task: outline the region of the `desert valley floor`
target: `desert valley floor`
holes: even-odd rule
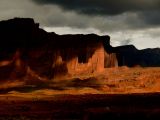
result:
[[[139,93],[143,93],[160,92],[160,68],[158,67],[150,67],[146,68],[138,67],[131,68],[125,67],[120,67],[118,68],[106,68],[104,72],[96,74],[88,74],[86,75],[85,73],[78,75],[70,76],[66,76],[66,78],[61,78],[54,80],[37,80],[34,75],[34,78],[30,77],[30,79],[25,81],[25,77],[23,80],[9,80],[4,82],[4,81],[1,82],[0,91],[1,94],[12,95],[22,95],[22,97],[24,93],[25,96],[34,95],[43,96],[41,97],[48,96],[58,94],[111,94],[117,94],[121,93],[122,94]]]
[[[120,118],[129,120],[134,119],[154,119],[158,117],[160,118],[159,113],[160,115],[160,68],[156,67],[145,68],[137,67],[133,68],[123,67],[117,68],[111,68],[105,69],[104,73],[98,74],[92,74],[88,75],[82,74],[78,76],[73,76],[66,79],[53,80],[46,82],[40,80],[38,85],[36,80],[31,80],[30,84],[25,81],[18,80],[14,81],[2,82],[0,88],[1,92],[0,97],[0,120],[13,120],[37,120],[35,119],[41,120],[45,119],[50,120],[62,120],[60,119],[68,120],[72,119],[74,120],[85,119],[83,120],[102,119],[120,119]]]

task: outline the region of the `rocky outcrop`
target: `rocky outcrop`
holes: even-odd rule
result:
[[[112,47],[111,48],[113,53],[110,54],[116,54],[116,57],[118,62],[118,66],[125,66],[132,67],[136,66],[147,67],[160,67],[160,48],[150,49],[139,50],[137,49],[132,45],[126,45],[126,46]]]
[[[149,67],[147,66],[154,67],[160,67],[160,48],[155,48],[153,49],[146,49],[139,51],[138,55],[140,60],[139,59],[139,64],[144,67]]]
[[[44,80],[52,79],[56,79],[61,78],[67,75],[87,74],[101,72],[107,67],[129,66],[130,67],[138,65],[147,67],[150,66],[160,66],[160,49],[148,49],[139,51],[133,46],[126,46],[114,47],[110,46],[110,37],[106,35],[107,36],[100,36],[93,34],[84,35],[80,34],[74,35],[58,35],[54,33],[49,33],[40,28],[39,29],[39,24],[35,23],[33,19],[27,18],[16,18],[9,20],[0,22],[0,41],[1,39],[0,48],[0,80],[12,79],[27,78],[26,76],[32,76],[37,79],[46,79]]]
[[[99,36],[94,34],[82,35],[81,34],[75,35],[58,35],[54,33],[48,33],[42,29],[39,28],[39,24],[35,23],[33,19],[27,18],[17,18],[9,20],[0,22],[0,33],[1,37],[0,52],[0,71],[6,71],[6,75],[0,75],[0,79],[9,79],[14,78],[14,79],[18,78],[23,77],[29,74],[35,74],[35,76],[39,76],[39,78],[52,79],[63,77],[66,75],[84,74],[91,73],[99,72],[103,71],[104,67],[104,60],[105,56],[104,43],[109,44],[109,36]]]

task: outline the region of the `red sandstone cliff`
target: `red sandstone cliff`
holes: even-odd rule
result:
[[[14,79],[31,75],[38,76],[39,79],[43,78],[48,79],[53,79],[65,76],[66,75],[86,74],[98,72],[102,72],[105,66],[105,62],[104,61],[106,53],[104,49],[104,43],[109,44],[109,36],[99,36],[94,34],[84,35],[79,34],[77,35],[58,35],[54,33],[48,33],[44,30],[40,29],[38,24],[34,23],[33,19],[24,19],[17,18],[6,21],[0,22],[0,32],[2,41],[0,45],[0,68],[1,72],[0,79],[4,80],[5,79]],[[106,58],[110,60],[110,57]],[[5,74],[1,74],[5,71]]]
[[[82,35],[81,34],[75,35],[58,35],[54,33],[48,33],[42,29],[39,28],[39,24],[35,23],[33,19],[27,18],[16,18],[9,20],[0,22],[0,37],[1,41],[0,48],[0,79],[1,81],[5,80],[26,78],[33,77],[36,79],[54,79],[63,77],[67,75],[86,74],[98,72],[102,72],[105,67],[116,67],[125,65],[131,67],[136,65],[145,66],[160,66],[160,49],[148,49],[140,51],[133,46],[126,46],[114,47],[110,46],[110,36],[99,36],[94,34]]]

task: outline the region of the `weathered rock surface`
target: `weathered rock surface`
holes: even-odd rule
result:
[[[105,50],[104,49],[104,42],[109,44],[109,36],[99,36],[94,34],[82,35],[81,34],[75,35],[58,35],[54,33],[49,33],[39,28],[39,24],[35,23],[33,19],[26,18],[17,18],[9,20],[0,22],[0,33],[1,37],[0,52],[0,68],[1,72],[0,79],[9,79],[13,78],[14,79],[25,76],[31,72],[35,74],[35,76],[40,76],[40,78],[45,78],[49,79],[60,78],[66,75],[85,74],[103,71],[104,67]],[[5,75],[2,71],[6,71]]]
[[[113,48],[113,51],[116,53],[118,61],[118,66],[125,66],[132,67],[136,66],[147,67],[160,67],[160,48],[148,49],[140,50],[136,49],[133,45],[127,45],[125,46],[121,46]]]
[[[79,34],[75,35],[58,35],[54,33],[48,33],[39,27],[39,24],[35,23],[33,19],[27,18],[17,18],[9,20],[0,22],[0,41],[1,39],[0,48],[0,80],[23,78],[27,76],[33,76],[38,78],[36,79],[52,79],[61,78],[67,75],[88,74],[98,72],[102,72],[105,67],[110,67],[127,66],[131,67],[137,65],[146,67],[151,66],[160,66],[160,49],[147,49],[139,51],[133,46],[126,46],[114,47],[110,46],[110,37],[106,35],[107,36],[100,36],[93,34],[83,35]]]

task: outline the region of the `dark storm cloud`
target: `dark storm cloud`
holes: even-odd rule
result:
[[[32,0],[35,2],[39,4],[54,4],[58,5],[64,9],[73,10],[79,13],[89,14],[100,15],[115,15],[120,14],[126,12],[142,11],[153,10],[159,10],[160,8],[160,0]]]
[[[107,34],[111,36],[111,40],[114,45],[131,44],[135,44],[138,48],[153,47],[160,46],[160,34],[159,36],[160,30],[160,15],[159,17],[160,9],[160,0],[0,0],[0,20],[4,20],[9,19],[16,17],[33,18],[36,22],[40,23],[40,27],[41,27],[49,31],[56,32],[60,34],[84,33],[85,34],[91,33],[102,34]]]
[[[160,24],[160,17],[159,13],[160,15],[160,10],[153,10],[149,11],[145,11],[141,12],[138,14],[140,20],[141,18],[144,22],[145,23],[147,24],[156,26]]]

